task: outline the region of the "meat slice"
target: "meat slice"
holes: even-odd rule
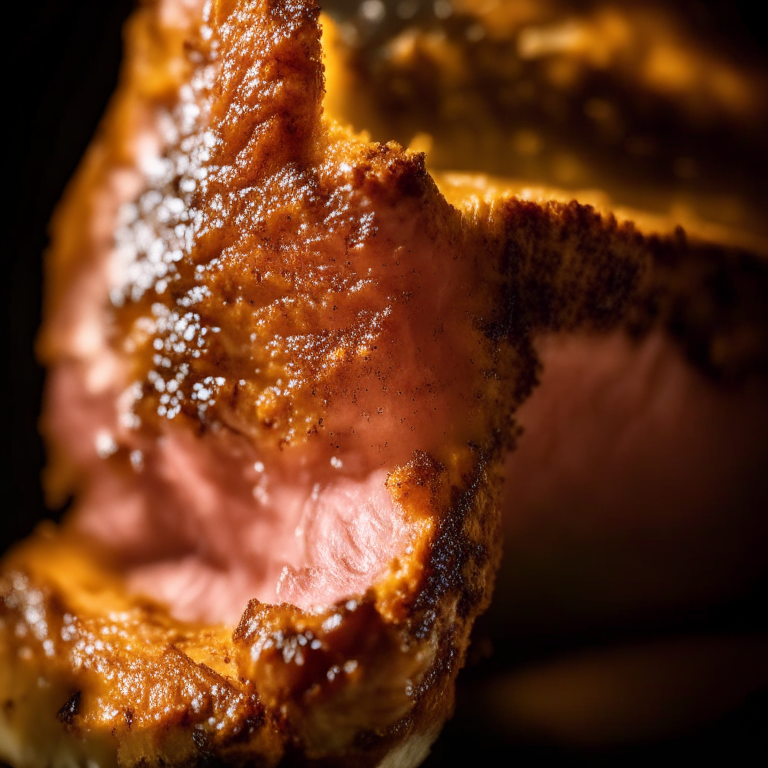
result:
[[[544,333],[534,342],[542,364],[541,384],[515,415],[525,434],[505,463],[505,554],[489,622],[494,646],[539,649],[585,642],[611,642],[627,633],[694,631],[693,614],[717,623],[714,605],[745,605],[745,596],[765,581],[764,557],[767,529],[765,351],[736,316],[748,306],[759,313],[760,271],[742,271],[738,280],[711,257],[688,288],[681,272],[672,316],[639,339],[622,327],[605,334]],[[454,187],[506,190],[540,201],[575,198],[633,221],[643,232],[672,231],[677,224],[712,241],[735,243],[766,253],[760,168],[766,163],[765,131],[764,64],[722,56],[728,33],[695,30],[674,3],[652,8],[600,2],[579,6],[558,0],[528,5],[454,1],[454,14],[445,21],[425,18],[420,26],[391,15],[377,28],[357,22],[357,44],[349,44],[350,35],[330,41],[329,82],[337,83],[330,106],[339,117],[383,136],[428,149],[428,167],[445,193]],[[645,61],[683,62],[687,79],[650,77]],[[455,173],[460,168],[520,178],[517,184]],[[719,78],[730,79],[729,108],[709,91]],[[739,337],[717,338],[727,325],[743,329]],[[532,184],[567,185],[570,191],[535,188]],[[696,175],[679,173],[687,162]],[[513,673],[522,658],[509,660]]]
[[[75,495],[75,505],[62,529],[43,529],[4,559],[0,633],[0,739],[4,758],[22,767],[72,759],[128,766],[313,762],[346,765],[416,765],[421,761],[453,706],[453,684],[466,652],[472,622],[488,603],[499,555],[502,458],[518,437],[513,414],[538,382],[537,335],[548,331],[594,333],[620,327],[642,336],[655,324],[742,354],[716,363],[730,370],[751,364],[765,351],[765,312],[744,284],[765,284],[765,267],[749,254],[689,243],[684,236],[650,237],[578,203],[527,202],[490,186],[435,183],[425,169],[423,155],[356,136],[323,115],[323,72],[317,9],[312,2],[165,0],[144,5],[132,19],[124,78],[101,132],[58,213],[49,263],[49,312],[41,346],[51,372],[44,424],[52,450],[49,492]],[[695,296],[712,271],[730,276],[737,298],[732,315]]]

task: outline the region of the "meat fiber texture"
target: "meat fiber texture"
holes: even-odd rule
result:
[[[145,4],[132,17],[121,84],[99,133],[56,216],[48,261],[47,316],[39,348],[50,370],[44,428],[52,455],[46,484],[52,499],[74,494],[75,505],[61,528],[45,527],[5,557],[0,585],[0,756],[17,766],[86,764],[133,766],[224,764],[418,765],[452,710],[455,677],[464,662],[473,620],[487,607],[500,557],[502,476],[505,457],[520,435],[514,414],[537,384],[541,367],[534,340],[549,332],[591,336],[616,330],[636,340],[660,330],[699,366],[726,377],[762,370],[766,359],[765,264],[744,250],[688,240],[683,232],[653,236],[578,203],[526,200],[485,180],[430,177],[423,154],[356,135],[323,111],[324,75],[319,12],[313,2],[162,0]]]

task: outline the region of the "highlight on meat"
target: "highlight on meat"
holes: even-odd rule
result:
[[[418,765],[453,709],[454,680],[465,659],[472,624],[489,602],[499,560],[504,461],[520,436],[515,414],[537,385],[541,367],[536,339],[548,333],[589,337],[612,330],[638,340],[662,332],[698,365],[728,378],[761,369],[766,358],[765,263],[747,251],[674,235],[641,234],[633,224],[576,203],[516,194],[515,186],[477,176],[429,174],[422,152],[373,141],[338,122],[340,99],[325,98],[321,31],[334,29],[310,0],[161,0],[141,6],[130,22],[122,82],[100,132],[57,213],[48,263],[48,308],[40,349],[50,371],[43,428],[52,454],[46,484],[52,497],[74,494],[77,503],[61,528],[43,527],[3,560],[0,629],[0,699],[0,756],[21,767],[93,760],[100,765],[141,766],[295,761],[355,765]]]

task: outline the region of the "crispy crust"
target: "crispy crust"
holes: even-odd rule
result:
[[[423,533],[412,556],[364,595],[311,615],[287,605],[264,605],[252,600],[234,634],[223,627],[195,627],[172,621],[164,607],[126,596],[123,585],[98,558],[59,532],[43,531],[6,559],[2,587],[3,652],[5,659],[3,687],[7,728],[23,739],[41,716],[52,737],[31,759],[9,751],[9,759],[19,764],[56,764],[59,751],[98,755],[110,765],[198,765],[212,758],[232,765],[277,763],[286,758],[350,765],[375,765],[394,749],[415,749],[419,761],[452,710],[452,684],[464,658],[473,617],[487,605],[500,555],[497,504],[492,488],[497,487],[481,456],[472,477],[452,486],[447,471],[426,456],[419,456],[389,478],[393,492],[410,512],[424,517]],[[42,689],[35,684],[40,675],[46,680]]]

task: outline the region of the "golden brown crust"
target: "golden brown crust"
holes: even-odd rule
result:
[[[329,760],[338,765],[372,765],[403,742],[423,740],[426,748],[452,709],[452,683],[463,662],[472,620],[488,602],[500,555],[499,521],[491,489],[499,484],[488,476],[483,459],[463,489],[449,484],[446,470],[420,455],[390,479],[402,503],[427,521],[414,555],[366,594],[310,615],[288,605],[265,605],[252,601],[233,635],[224,627],[194,627],[171,620],[164,607],[127,596],[120,580],[77,543],[53,531],[43,532],[6,559],[2,587],[2,651],[14,666],[3,686],[11,728],[23,730],[30,705],[42,711],[45,719],[55,718],[61,730],[53,748],[81,742],[98,745],[120,765],[189,765],[213,758],[235,766],[256,759],[273,766],[288,753],[306,760]],[[43,675],[46,692],[29,700],[29,685]]]

